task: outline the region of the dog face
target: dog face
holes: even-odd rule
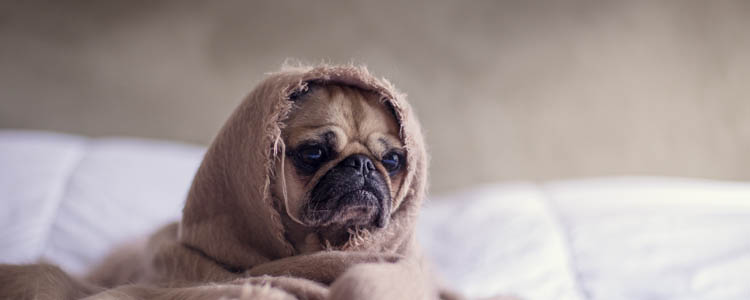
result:
[[[277,174],[274,185],[278,199],[283,199],[287,217],[307,227],[309,231],[319,233],[328,241],[345,239],[344,235],[355,228],[373,230],[385,227],[390,217],[393,200],[403,181],[406,164],[403,144],[399,137],[399,126],[392,110],[373,93],[346,86],[330,85],[319,86],[311,85],[307,92],[295,98],[295,104],[282,132],[286,150],[282,178]],[[286,189],[280,183],[282,179]]]

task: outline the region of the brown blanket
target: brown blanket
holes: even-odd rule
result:
[[[121,298],[199,299],[220,297],[254,299],[428,299],[456,297],[438,289],[421,256],[414,237],[415,221],[426,190],[427,157],[419,124],[405,98],[388,81],[374,77],[363,67],[322,65],[317,67],[292,67],[270,75],[254,89],[235,111],[213,141],[195,177],[184,208],[181,222],[166,226],[141,244],[133,244],[116,252],[92,272],[85,283],[68,277],[60,280],[68,282],[56,291],[76,296],[89,295],[92,299]],[[306,254],[298,253],[287,239],[293,228],[286,228],[281,220],[282,206],[271,191],[275,167],[284,160],[282,134],[285,119],[292,108],[290,97],[314,83],[350,86],[377,94],[392,107],[397,118],[406,153],[405,181],[394,198],[391,217],[386,227],[363,234],[356,234],[344,245]],[[9,266],[0,268],[0,296],[30,296],[19,289],[24,285],[10,275]],[[14,275],[24,274],[35,280],[43,280],[23,267],[16,267]]]

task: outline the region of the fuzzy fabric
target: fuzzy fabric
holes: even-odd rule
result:
[[[417,213],[425,195],[426,184],[427,156],[419,124],[404,96],[387,81],[373,77],[364,67],[323,65],[316,67],[292,67],[273,74],[257,86],[235,111],[210,146],[195,177],[184,208],[181,223],[167,226],[152,236],[144,245],[133,245],[114,254],[90,274],[89,279],[94,283],[116,289],[115,293],[167,295],[163,290],[143,290],[142,285],[154,288],[193,289],[207,283],[270,287],[303,299],[419,299],[458,298],[447,291],[439,291],[417,248],[414,231]],[[286,238],[289,233],[280,220],[281,200],[271,196],[270,186],[275,164],[283,163],[283,141],[281,137],[285,119],[292,107],[291,97],[307,88],[307,83],[348,85],[378,94],[385,105],[392,107],[400,125],[400,135],[406,150],[406,178],[395,198],[390,221],[385,228],[352,237],[345,245],[310,254],[299,254]],[[253,299],[264,299],[257,292]],[[278,299],[282,294],[276,293],[271,299]],[[124,287],[125,282],[137,284]]]

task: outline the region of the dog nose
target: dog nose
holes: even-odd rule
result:
[[[373,163],[370,158],[364,155],[358,154],[349,156],[341,163],[345,166],[354,168],[359,171],[363,174],[368,174],[376,169]]]

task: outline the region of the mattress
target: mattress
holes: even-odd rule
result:
[[[750,299],[750,183],[662,177],[611,177],[545,182],[507,182],[481,185],[450,194],[431,196],[423,209],[418,226],[418,239],[435,269],[450,286],[474,299],[509,293],[525,299]],[[205,150],[201,147],[171,142],[128,138],[92,138],[48,132],[9,130],[0,130],[0,263],[52,262],[74,274],[81,274],[117,245],[148,234],[159,226],[178,219],[190,183]]]

